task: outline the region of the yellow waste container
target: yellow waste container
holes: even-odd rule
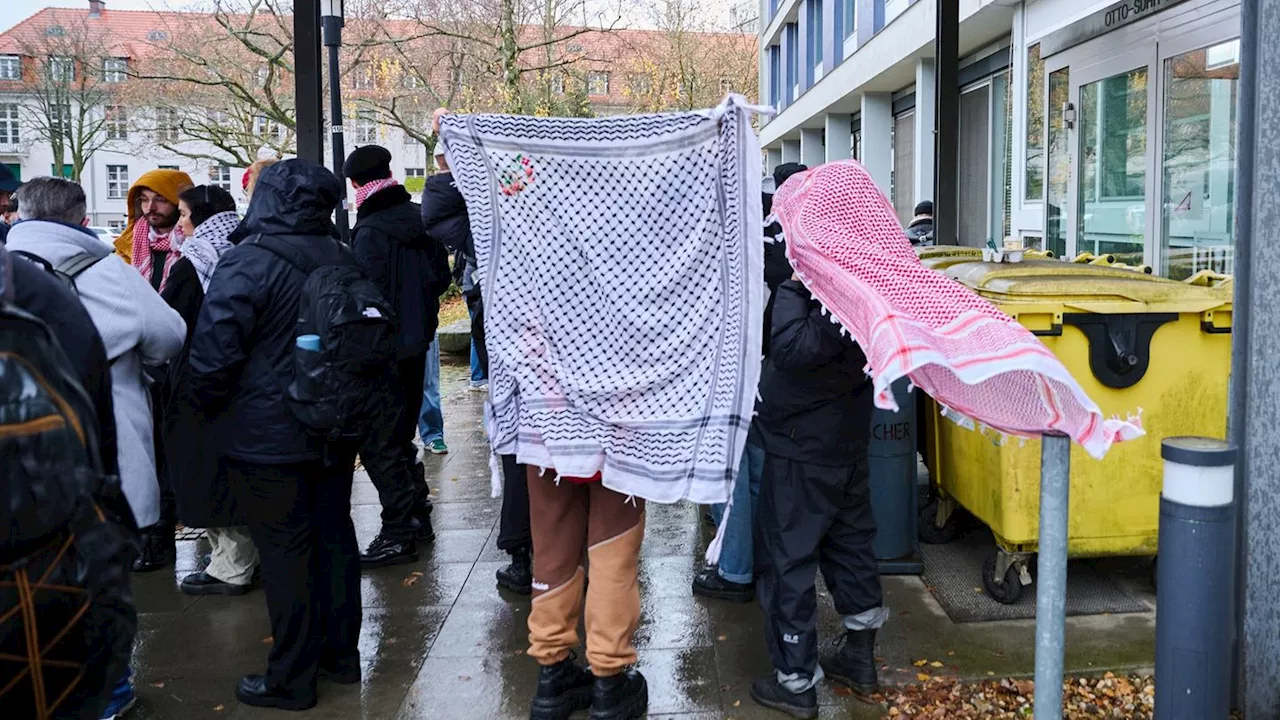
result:
[[[1230,281],[1192,283],[1178,282],[1124,269],[1041,260],[1012,264],[984,263],[971,252],[932,248],[921,252],[922,263],[970,287],[1034,333],[1055,353],[1107,417],[1141,411],[1145,437],[1113,446],[1103,461],[1094,460],[1077,446],[1072,446],[1069,535],[1069,553],[1073,558],[1156,554],[1161,480],[1160,440],[1172,436],[1225,437],[1230,358],[1232,302]],[[937,497],[921,510],[922,540],[938,542],[954,534],[951,513],[957,504],[990,527],[1000,548],[984,567],[984,585],[995,599],[1013,603],[1021,593],[1020,578],[1027,578],[1026,561],[1038,546],[1040,442],[966,429],[940,416],[936,404],[929,402],[926,414],[926,461]]]

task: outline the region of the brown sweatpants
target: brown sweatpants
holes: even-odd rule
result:
[[[644,500],[627,497],[604,487],[600,482],[576,483],[557,479],[554,470],[542,474],[532,466],[527,472],[533,545],[533,598],[529,621],[530,655],[541,665],[552,665],[564,659],[579,643],[577,628],[583,609],[584,592],[583,547],[589,560],[590,578],[585,600],[586,657],[596,677],[614,676],[637,660],[633,637],[639,621],[640,603],[636,566],[644,531]]]

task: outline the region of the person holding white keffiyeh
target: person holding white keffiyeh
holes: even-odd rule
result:
[[[176,227],[184,239],[179,249],[182,256],[173,266],[161,296],[187,321],[188,335],[183,351],[170,364],[166,376],[156,385],[160,422],[157,437],[162,439],[161,470],[176,501],[178,517],[185,527],[204,527],[211,546],[210,563],[206,569],[185,576],[180,589],[187,595],[241,595],[249,592],[258,563],[258,552],[248,534],[210,444],[211,440],[203,414],[195,411],[191,402],[185,402],[181,391],[190,370],[188,356],[189,344],[203,300],[221,256],[233,247],[228,237],[240,222],[234,199],[225,189],[210,184],[187,189],[179,195],[180,218]]]

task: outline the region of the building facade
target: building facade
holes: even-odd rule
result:
[[[1200,270],[1232,272],[1236,111],[1239,74],[1239,0],[951,0],[960,2],[959,116],[942,120],[959,124],[959,244],[973,246],[1010,235],[1068,257],[1079,253],[1114,254],[1120,261],[1151,266],[1156,273],[1182,279]],[[906,223],[916,202],[931,198],[934,185],[934,30],[937,0],[763,0],[760,45],[760,86],[763,101],[779,110],[760,133],[770,166],[788,160],[813,164],[852,157],[861,160]]]

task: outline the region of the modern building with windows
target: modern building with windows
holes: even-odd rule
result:
[[[1201,269],[1231,273],[1240,14],[1237,0],[952,0],[959,3],[959,108],[943,121],[958,124],[958,243],[972,247],[1010,235],[1068,257],[1084,252],[1116,255],[1121,262],[1149,265],[1159,274],[1182,279]],[[812,165],[852,157],[861,160],[906,223],[915,204],[934,193],[935,14],[939,0],[763,0],[759,81],[763,102],[778,109],[760,133],[770,167],[786,160]]]

